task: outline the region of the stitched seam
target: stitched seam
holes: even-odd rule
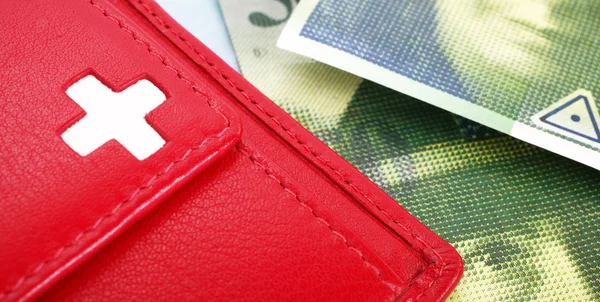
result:
[[[347,248],[348,249],[356,253],[368,268],[375,272],[382,283],[391,289],[394,294],[396,293],[396,289],[398,286],[390,282],[386,281],[383,277],[380,269],[366,259],[362,251],[351,245],[345,236],[331,226],[329,222],[319,215],[307,204],[299,198],[298,194],[293,191],[287,186],[265,166],[249,153],[246,149],[239,145],[235,145],[235,149],[246,156],[257,166],[262,169],[267,176],[277,182],[281,188],[292,196],[300,205],[309,210],[313,217],[324,225],[330,230],[332,234],[336,236],[342,240]]]
[[[104,16],[113,21],[123,30],[129,33],[135,41],[144,45],[149,53],[157,57],[166,68],[172,71],[177,75],[179,79],[189,84],[194,92],[204,96],[209,106],[217,113],[225,119],[226,124],[225,128],[215,135],[212,135],[203,140],[198,146],[188,149],[181,158],[172,162],[162,171],[152,177],[143,185],[134,191],[129,198],[118,203],[109,213],[102,216],[89,228],[81,232],[74,238],[72,242],[60,248],[52,257],[48,258],[37,265],[33,271],[21,277],[11,288],[0,293],[0,300],[13,293],[29,279],[39,274],[46,265],[59,259],[64,252],[77,245],[88,234],[94,231],[104,223],[109,218],[115,215],[121,210],[124,205],[128,203],[140,193],[152,187],[157,179],[166,174],[176,165],[187,160],[192,152],[202,149],[207,142],[211,139],[218,139],[230,129],[231,123],[227,117],[216,107],[211,102],[207,94],[203,92],[192,82],[186,78],[176,69],[167,63],[164,58],[154,51],[150,44],[143,41],[138,38],[136,33],[130,29],[126,28],[120,20],[108,14],[104,8],[96,4],[93,0],[89,0],[90,4],[102,12]]]
[[[261,112],[267,116],[296,141],[301,146],[307,150],[310,154],[340,177],[346,184],[362,196],[378,210],[388,219],[408,233],[416,240],[422,244],[436,256],[437,260],[434,260],[429,263],[437,268],[437,278],[434,279],[427,285],[422,293],[416,297],[417,301],[425,292],[432,287],[436,280],[441,276],[448,265],[437,251],[416,234],[415,234],[393,217],[349,180],[344,177],[336,168],[327,163],[327,161],[313,151],[306,143],[302,141],[286,127],[273,115],[266,111],[257,101],[253,99],[241,88],[236,85],[222,72],[212,63],[185,38],[173,30],[171,26],[167,24],[155,13],[151,9],[143,0],[137,0],[138,3],[167,30],[173,34],[183,42],[193,51],[209,66],[223,78],[228,84],[239,92],[249,101],[258,108]],[[430,258],[419,248],[411,245],[411,247],[417,250],[426,259]]]
[[[301,146],[307,150],[310,154],[340,177],[346,184],[362,196],[378,210],[388,219],[408,233],[416,240],[422,244],[436,256],[437,260],[432,261],[420,248],[410,245],[415,249],[426,259],[430,259],[429,265],[434,265],[437,269],[437,278],[433,279],[425,288],[421,294],[416,297],[416,300],[420,299],[426,291],[430,289],[438,278],[441,276],[448,265],[437,251],[421,238],[395,219],[378,204],[365,194],[355,185],[351,181],[347,179],[334,167],[327,163],[327,161],[313,151],[307,144],[302,141],[286,127],[273,115],[266,111],[257,101],[253,99],[241,88],[236,85],[222,72],[212,63],[185,38],[173,30],[171,26],[167,24],[155,13],[151,9],[143,0],[137,0],[137,3],[140,5],[166,29],[187,45],[194,52],[209,66],[223,78],[228,84],[239,92],[249,101],[258,108],[261,112],[267,116],[296,141]]]

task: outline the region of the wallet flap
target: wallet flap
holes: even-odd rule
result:
[[[0,64],[0,193],[2,210],[0,214],[0,259],[2,267],[0,274],[0,300],[26,298],[60,279],[232,148],[242,134],[239,117],[224,104],[205,93],[202,81],[161,48],[159,44],[115,9],[108,15],[105,8],[112,6],[104,1],[101,7],[93,1],[28,1],[6,0],[0,4],[3,16],[0,20],[0,26],[11,29],[1,31]],[[137,131],[131,133],[120,127],[124,125]],[[109,130],[99,133],[100,128]]]

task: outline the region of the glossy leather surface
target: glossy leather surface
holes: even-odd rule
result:
[[[462,261],[453,248],[417,221],[377,187],[308,132],[242,78],[150,1],[63,0],[59,2],[6,0],[0,3],[2,11],[3,40],[10,42],[0,48],[5,64],[0,70],[0,98],[7,100],[2,103],[0,127],[3,143],[0,147],[2,178],[0,190],[4,211],[0,216],[2,273],[0,301],[39,298],[43,300],[282,300],[439,300],[448,295],[462,274]],[[94,73],[117,91],[140,77],[148,78],[167,94],[167,101],[146,117],[168,144],[146,160],[138,161],[114,140],[84,158],[68,148],[60,138],[60,133],[84,114],[64,93],[64,88],[86,73]]]

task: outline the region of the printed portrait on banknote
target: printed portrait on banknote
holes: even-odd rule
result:
[[[426,0],[422,1],[402,0],[371,0],[367,1],[335,0],[323,0],[319,4],[304,28],[301,34],[341,48],[410,77],[472,102],[479,104],[516,120],[529,118],[538,111],[581,88],[600,94],[599,88],[600,37],[600,1],[546,0]]]
[[[541,1],[507,0],[435,0],[432,8],[435,12],[436,41],[458,79],[458,86],[470,100],[515,119],[527,119],[536,112],[579,89],[593,90],[597,94],[599,76],[597,63],[600,54],[597,50],[600,45],[599,33],[600,1],[546,0]]]
[[[600,0],[421,0],[310,0],[301,2],[299,12],[293,16],[280,41],[283,48],[308,56],[387,86],[573,159],[585,157],[583,162],[600,170],[600,120],[596,101],[600,95],[600,21]],[[557,145],[549,140],[558,140]]]

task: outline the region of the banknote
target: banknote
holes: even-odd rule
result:
[[[544,0],[303,0],[289,21],[279,41],[280,47],[299,53],[347,71],[473,120],[515,137],[596,168],[600,170],[600,121],[597,105],[600,94],[600,58],[598,33],[600,29],[600,1]]]
[[[276,42],[297,3],[291,0],[220,0],[223,12],[243,74],[246,78],[336,151],[348,160],[420,220],[456,247],[465,261],[465,274],[449,301],[518,301],[547,300],[590,301],[600,299],[600,241],[600,182],[600,172],[511,137],[388,88],[276,47]]]
[[[231,44],[219,5],[218,0],[156,0],[157,3],[183,26],[188,31],[200,40],[234,69],[239,72],[239,68],[234,50]]]

